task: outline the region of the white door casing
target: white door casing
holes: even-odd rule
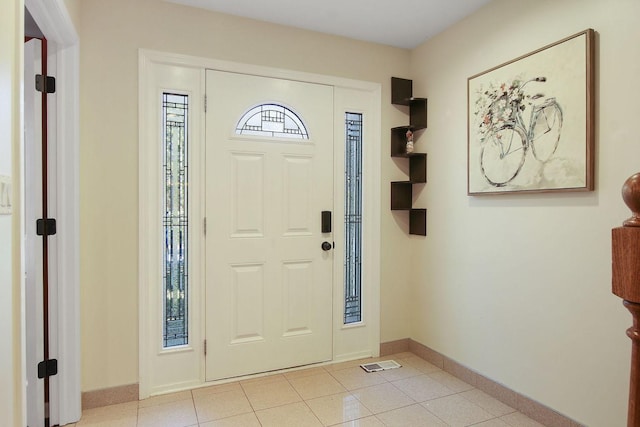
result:
[[[34,85],[26,84],[24,90],[24,189],[24,220],[27,225],[24,237],[25,251],[33,255],[25,258],[25,303],[26,364],[27,386],[26,391],[27,423],[31,426],[42,426],[44,422],[44,385],[37,375],[37,364],[43,360],[43,305],[42,274],[43,270],[42,255],[42,238],[36,235],[34,225],[37,219],[42,217],[42,187],[41,114],[41,94],[35,91]],[[35,74],[41,74],[41,40],[33,39],[25,43],[25,82],[33,82]]]
[[[206,310],[207,358],[207,381],[326,361],[332,359],[332,287],[333,253],[320,248],[323,241],[333,242],[331,233],[322,234],[320,227],[321,211],[333,211],[333,86],[210,70],[207,74],[207,204],[206,264],[207,268]],[[236,134],[236,125],[245,112],[254,107],[269,102],[287,106],[299,116],[309,132],[309,139],[278,138]]]
[[[335,88],[334,128],[336,145],[334,152],[334,196],[336,201],[334,216],[334,234],[336,243],[334,251],[335,262],[334,287],[334,338],[334,360],[349,360],[378,355],[380,339],[380,298],[379,279],[380,257],[380,135],[380,93],[371,88],[351,85]],[[362,243],[361,247],[362,269],[362,291],[361,300],[362,320],[356,323],[343,324],[345,306],[344,293],[345,225],[343,219],[345,215],[345,153],[344,144],[346,132],[345,113],[362,114],[363,125],[362,132],[362,184],[363,188],[362,209]]]
[[[204,98],[204,74],[207,69],[269,77],[279,79],[313,83],[333,87],[334,97],[333,137],[334,141],[334,202],[333,228],[336,245],[333,251],[333,338],[331,358],[334,362],[378,355],[380,331],[379,271],[380,267],[380,227],[381,85],[376,83],[184,55],[141,49],[139,53],[140,181],[139,265],[140,355],[140,398],[209,384],[205,372],[204,346],[191,352],[192,355],[186,363],[182,352],[165,352],[161,371],[152,359],[158,354],[157,340],[150,335],[160,322],[158,312],[153,306],[161,301],[156,279],[160,261],[157,237],[152,234],[150,220],[156,214],[158,203],[156,186],[161,177],[153,172],[154,150],[158,143],[158,101],[154,94],[161,88],[174,88],[177,75],[189,76],[195,68],[202,73],[202,94]],[[364,122],[363,167],[363,297],[363,321],[356,324],[343,325],[344,294],[342,264],[344,230],[342,226],[344,191],[344,159],[345,115],[346,111],[362,113]],[[193,280],[191,312],[200,330],[192,331],[190,341],[196,345],[205,341],[205,320],[204,245],[203,221],[193,221],[190,240],[195,242],[199,237],[203,244],[191,253],[191,260],[200,264],[196,270],[204,280]],[[202,201],[202,207],[190,210],[200,212],[204,221],[204,192],[205,156],[202,151],[201,162],[190,163],[191,173],[203,182],[191,182],[189,199]],[[175,75],[160,84],[152,78],[158,68],[175,67]],[[199,134],[204,142],[205,129],[203,116]],[[225,102],[208,97],[209,115],[214,102]],[[213,219],[208,217],[207,228],[210,233]],[[190,364],[193,369],[186,373],[184,364]],[[186,77],[192,84],[199,79]],[[320,224],[320,213],[316,211],[318,225]],[[172,373],[170,377],[162,373],[166,371]],[[211,342],[207,346],[211,352]]]
[[[141,62],[141,80],[140,115],[141,119],[139,160],[140,176],[140,204],[145,207],[140,209],[140,323],[140,398],[170,390],[187,389],[201,384],[203,380],[203,351],[201,297],[203,274],[202,250],[203,236],[202,220],[204,216],[199,189],[204,188],[201,177],[205,168],[199,163],[204,157],[202,153],[204,129],[204,70],[197,67],[187,67],[163,63],[150,64]],[[188,178],[189,198],[189,245],[188,250],[190,262],[188,266],[188,344],[183,346],[163,348],[163,224],[163,179],[162,150],[163,144],[162,125],[162,96],[164,92],[187,95],[189,108],[187,127],[189,166]]]
[[[43,217],[43,192],[47,191],[47,218],[58,218],[57,111],[58,93],[47,93],[47,189],[43,188],[42,113],[43,115],[42,94],[34,88],[35,75],[42,73],[42,40],[33,39],[25,43],[25,81],[24,98],[25,102],[24,157],[24,211],[25,231],[24,235],[25,251],[28,255],[25,260],[25,316],[27,392],[27,420],[30,426],[44,425],[44,380],[38,377],[38,364],[44,360],[43,293],[44,270],[43,253],[43,237],[36,235],[36,221]],[[49,359],[61,360],[60,337],[73,332],[67,330],[61,331],[59,325],[59,257],[58,234],[48,236],[48,353]],[[61,376],[57,374],[49,377],[49,418],[52,425],[58,424],[60,418],[61,386]],[[55,43],[47,42],[48,55],[47,62],[47,76],[57,77],[57,59]],[[75,419],[74,413],[65,413],[66,419]],[[71,396],[64,396],[72,401]]]
[[[55,285],[50,294],[50,330],[55,331],[52,337],[50,356],[58,358],[58,374],[51,378],[52,393],[50,407],[51,422],[62,425],[78,421],[81,415],[80,348],[79,204],[79,39],[63,0],[25,0],[25,5],[48,41],[49,74],[56,74],[56,87],[55,102],[49,102],[49,113],[55,116],[55,120],[49,120],[49,162],[50,218],[56,215],[58,233],[50,239],[49,278]],[[34,84],[32,80],[25,80],[25,86]],[[36,227],[31,222],[23,227]],[[24,304],[31,305],[32,301],[26,299]]]

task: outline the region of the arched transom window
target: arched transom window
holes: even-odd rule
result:
[[[255,107],[246,112],[239,121],[236,127],[236,134],[243,135],[253,135],[280,138],[309,139],[308,132],[302,121],[296,113],[284,106],[272,103],[267,103]]]

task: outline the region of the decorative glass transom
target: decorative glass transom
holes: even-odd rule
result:
[[[362,273],[362,141],[362,127],[363,119],[362,114],[354,113],[346,113],[345,160],[345,250],[344,268],[345,298],[344,325],[362,321],[362,301],[361,297]]]
[[[279,138],[309,139],[307,129],[297,114],[288,108],[281,105],[268,103],[260,105],[251,109],[245,113],[239,121],[236,127],[236,134],[264,136],[268,137]]]
[[[188,96],[163,92],[163,106],[162,111],[163,133],[163,233],[164,239],[163,252],[163,348],[188,345],[188,180]]]

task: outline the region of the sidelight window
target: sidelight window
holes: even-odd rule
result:
[[[348,324],[362,321],[362,302],[361,298],[362,274],[362,169],[362,114],[354,113],[346,113],[345,168],[345,253],[344,266],[345,300],[344,323]]]
[[[189,341],[188,326],[189,259],[188,246],[188,115],[189,99],[187,95],[163,93],[163,108],[162,112],[163,136],[163,234],[164,240],[163,253],[163,348],[187,345]]]

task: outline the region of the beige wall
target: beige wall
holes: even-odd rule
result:
[[[625,424],[630,350],[630,342],[624,332],[632,320],[619,299],[611,294],[610,230],[630,215],[619,195],[624,179],[640,170],[640,151],[636,97],[640,92],[640,27],[636,24],[640,13],[638,0],[515,0],[495,0],[476,14],[412,51],[411,75],[414,79],[414,91],[429,97],[429,127],[417,149],[429,152],[429,181],[418,203],[429,208],[429,237],[412,243],[413,260],[411,337],[477,371],[590,426],[621,426]],[[579,193],[470,197],[466,196],[466,78],[587,28],[597,30],[596,192]]]
[[[382,129],[383,141],[388,141],[389,128],[404,123],[404,113],[390,106],[390,76],[407,76],[409,69],[410,51],[353,41],[174,5],[158,0],[84,0],[80,3],[81,77],[81,247],[82,362],[83,391],[138,382],[138,291],[137,286],[138,216],[138,67],[138,49],[143,48],[378,82],[383,84]],[[382,149],[382,171],[381,242],[385,250],[381,267],[382,295],[382,341],[388,341],[408,337],[408,274],[403,263],[408,251],[402,226],[389,211],[389,180],[401,178],[402,173],[389,157],[389,146],[384,142]]]
[[[79,28],[80,18],[80,9],[79,0],[64,0],[65,5],[70,18],[71,18],[73,24],[76,29]]]

